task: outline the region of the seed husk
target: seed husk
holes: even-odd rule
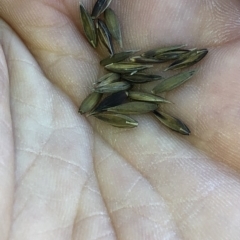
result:
[[[125,91],[120,91],[115,93],[114,93],[104,98],[94,110],[88,115],[91,115],[104,111],[105,109],[119,105],[125,102],[127,98],[127,92]]]
[[[147,58],[156,56],[157,55],[161,53],[162,53],[174,50],[180,49],[186,46],[187,45],[176,45],[178,46],[163,47],[154,49],[147,51],[140,55],[143,57],[147,57]]]
[[[91,45],[95,48],[97,47],[97,34],[96,30],[95,25],[90,15],[86,10],[82,4],[80,4],[80,14],[84,31],[86,37]]]
[[[137,91],[128,91],[127,93],[129,98],[131,98],[133,100],[148,102],[161,103],[171,103],[170,101],[166,100],[166,99],[156,95],[148,93]]]
[[[92,15],[91,13],[93,19],[95,19],[101,15],[107,8],[110,4],[112,0],[97,0],[97,1],[94,6],[92,11]]]
[[[107,8],[104,13],[104,16],[105,22],[109,30],[109,31],[114,39],[116,39],[122,49],[123,46],[122,45],[122,37],[120,25],[119,21],[115,13],[111,8]]]
[[[149,68],[154,67],[151,65],[147,65],[135,63],[127,62],[121,62],[119,63],[112,63],[108,65],[105,66],[106,69],[112,72],[121,73],[131,73],[135,72]]]
[[[110,73],[106,74],[99,79],[95,84],[95,88],[104,86],[109,84],[115,82],[119,81],[120,77],[120,74],[114,73]]]
[[[206,49],[199,49],[201,50],[195,49],[197,50],[190,51],[190,52],[183,55],[178,59],[172,63],[169,67],[167,67],[164,71],[170,70],[174,70],[181,69],[187,67],[189,67],[195,64],[205,57],[208,52],[208,50]]]
[[[130,60],[131,62],[140,63],[162,63],[167,61],[165,60],[161,60],[154,58],[149,58],[138,56],[133,56],[135,57],[131,57]]]
[[[128,74],[123,74],[121,77],[126,80],[130,82],[139,84],[143,83],[150,82],[163,79],[163,77],[159,75],[148,74],[144,73],[136,73],[132,75]]]
[[[173,130],[181,134],[185,135],[189,135],[190,133],[190,131],[188,127],[180,120],[167,114],[163,112],[157,111],[153,111],[154,114],[160,122],[172,130]]]
[[[163,80],[157,85],[153,88],[151,92],[154,94],[157,94],[163,92],[169,91],[179,86],[191,78],[196,71],[194,70],[191,71],[183,72],[179,74],[173,76]]]
[[[79,113],[83,114],[89,112],[93,110],[91,109],[95,109],[94,108],[99,102],[101,100],[102,94],[97,92],[93,92],[87,96],[83,101],[80,107],[79,108]]]
[[[97,27],[98,31],[97,31],[99,39],[101,42],[107,49],[111,56],[113,56],[114,52],[112,41],[112,38],[110,33],[107,27],[104,22],[99,19],[98,19],[97,23]]]
[[[158,104],[154,103],[144,102],[132,101],[134,102],[130,102],[119,105],[114,107],[108,108],[107,107],[106,111],[113,112],[121,114],[141,114],[150,112],[155,110],[158,108]]]
[[[104,66],[108,65],[112,63],[116,63],[122,61],[126,59],[136,52],[140,50],[129,50],[127,51],[126,51],[114,54],[113,55],[112,57],[108,57],[100,61],[100,63],[103,67]]]
[[[129,82],[125,81],[117,81],[119,82],[115,82],[105,85],[106,86],[97,87],[93,90],[96,92],[103,93],[112,93],[124,90],[127,90],[131,88],[131,84]]]
[[[108,123],[109,124],[116,127],[123,128],[133,128],[138,126],[138,122],[132,118],[128,116],[120,114],[112,113],[108,113],[102,112],[104,113],[100,113],[95,115],[93,115],[97,118]]]
[[[177,50],[175,50],[159,54],[154,57],[155,58],[161,60],[165,60],[167,61],[172,60],[179,59],[179,57],[189,52],[189,50],[181,49]]]

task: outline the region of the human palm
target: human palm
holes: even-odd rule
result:
[[[79,115],[77,111],[80,104],[89,92],[89,88],[103,72],[99,64],[101,57],[86,41],[79,18],[78,2],[71,0],[61,1],[1,0],[0,15],[2,19],[0,23],[0,126],[1,140],[0,151],[0,180],[0,227],[1,239],[45,239],[201,239],[240,239],[240,179],[239,175],[240,163],[240,128],[239,124],[240,110],[240,69],[239,65],[240,51],[240,6],[237,0],[200,1],[196,0],[164,0],[112,1],[111,7],[115,10],[122,23],[124,49],[141,49],[145,50],[158,46],[181,44],[186,44],[190,47],[205,47],[209,49],[209,55],[196,67],[200,70],[188,83],[167,95],[168,99],[176,104],[164,105],[164,110],[181,119],[188,125],[192,132],[189,137],[183,137],[165,128],[149,115],[135,117],[140,125],[135,129],[120,129],[112,127],[98,120]],[[82,2],[89,11],[95,2],[86,0]]]

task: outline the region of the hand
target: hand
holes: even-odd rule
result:
[[[139,121],[139,128],[129,130],[115,128],[91,117],[87,118],[78,114],[78,107],[90,91],[91,85],[104,73],[98,62],[103,57],[87,43],[79,18],[78,1],[60,1],[2,0],[0,10],[1,21],[0,26],[0,142],[1,163],[0,168],[1,179],[0,192],[0,225],[1,239],[42,239],[47,240],[54,239],[139,239],[239,239],[240,233],[239,223],[240,217],[240,179],[239,175],[240,163],[240,128],[239,124],[240,112],[240,70],[239,66],[240,50],[240,26],[239,22],[240,8],[238,1],[231,0],[205,1],[130,0],[112,1],[111,8],[115,10],[122,24],[124,49],[137,49],[148,50],[154,47],[187,43],[188,47],[209,48],[209,55],[196,66],[199,70],[195,77],[181,87],[165,96],[175,104],[165,106],[164,110],[185,122],[192,132],[189,137],[179,135],[167,129],[151,116],[147,115],[134,117]],[[84,0],[83,4],[90,12],[95,2]]]

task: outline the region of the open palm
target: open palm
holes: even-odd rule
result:
[[[103,72],[99,64],[100,57],[85,39],[79,17],[79,3],[74,0],[2,0],[0,8],[0,94],[0,177],[0,227],[1,239],[42,239],[46,240],[59,239],[192,239],[239,239],[240,233],[240,126],[239,122],[240,116],[240,3],[236,0],[214,0],[210,1],[188,0],[131,0],[112,1],[111,7],[115,10],[121,21],[123,36],[124,49],[140,49],[145,50],[158,46],[186,44],[190,47],[205,47],[209,49],[209,54],[198,66],[199,71],[192,80],[167,95],[168,99],[177,104],[165,106],[166,112],[178,117],[188,125],[192,132],[189,137],[183,137],[165,128],[149,115],[137,116],[139,127],[135,129],[117,129],[97,120],[79,115],[77,111],[80,104],[89,92],[89,88]],[[86,0],[83,3],[89,11],[95,2]]]

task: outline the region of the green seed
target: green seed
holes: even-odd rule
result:
[[[112,63],[116,63],[122,61],[126,59],[139,50],[129,50],[127,51],[126,51],[114,54],[112,57],[108,57],[100,61],[100,63],[103,67],[104,66],[108,65]]]
[[[109,31],[114,39],[116,39],[122,49],[123,46],[122,45],[122,37],[120,25],[119,21],[115,13],[111,8],[107,8],[104,13],[104,16],[105,22],[109,30]]]
[[[169,91],[179,86],[191,78],[196,71],[192,70],[193,71],[184,72],[173,76],[163,80],[158,85],[153,88],[151,92],[154,94],[157,94],[163,92]]]
[[[107,27],[104,22],[99,19],[98,19],[97,23],[97,27],[98,31],[97,30],[98,36],[101,42],[107,49],[111,56],[113,56],[114,52],[113,48],[112,39],[111,35]]]
[[[122,62],[120,63],[112,63],[108,65],[105,66],[106,69],[112,72],[121,73],[132,73],[152,67],[152,65],[147,65],[135,63],[126,62]]]
[[[80,4],[80,14],[84,31],[85,34],[87,38],[91,45],[95,48],[97,47],[97,35],[95,25],[90,15],[86,10],[82,4]]]
[[[161,53],[162,53],[174,50],[181,49],[181,48],[187,46],[185,45],[179,45],[175,46],[165,47],[158,48],[151,50],[148,51],[143,53],[143,54],[140,55],[143,57],[145,57],[150,58],[148,57],[153,57]]]
[[[104,86],[98,87],[94,89],[95,92],[104,93],[112,93],[124,90],[127,90],[131,88],[131,84],[126,81],[118,81],[120,82],[116,82],[108,84]]]
[[[128,102],[114,107],[108,108],[105,110],[108,111],[113,112],[121,114],[141,114],[150,112],[155,110],[158,108],[158,104],[145,102]]]
[[[93,115],[97,118],[108,123],[109,124],[116,127],[123,128],[133,128],[138,126],[138,122],[132,118],[131,118],[128,116],[120,114],[110,113],[100,113],[95,115]]]
[[[109,84],[115,82],[119,81],[120,77],[120,74],[114,73],[108,73],[110,74],[106,74],[99,79],[95,84],[95,88],[104,86]]]
[[[127,93],[129,98],[131,98],[133,100],[148,102],[163,103],[171,103],[170,101],[166,100],[166,99],[159,96],[148,93],[136,91],[128,91]]]
[[[154,58],[149,58],[138,56],[133,56],[135,57],[131,57],[130,60],[131,62],[140,63],[162,63],[166,61],[167,60],[161,60]]]
[[[97,92],[93,92],[84,99],[79,109],[79,113],[83,114],[89,112],[97,105],[100,100],[102,96],[102,94]]]
[[[155,58],[163,61],[163,60],[167,61],[171,60],[180,59],[178,58],[185,54],[189,52],[189,50],[181,49],[177,50],[175,50],[159,54],[154,57]]]
[[[136,73],[132,75],[128,74],[124,74],[123,73],[122,78],[130,82],[139,84],[143,83],[150,82],[163,79],[162,76],[159,75],[155,75],[143,73]]]
[[[161,123],[173,130],[179,133],[184,135],[188,135],[190,134],[190,130],[189,129],[182,121],[167,114],[163,112],[157,111],[156,110],[152,112],[154,113],[154,114]]]
[[[97,0],[97,1],[94,6],[93,9],[92,14],[92,18],[95,19],[101,14],[105,11],[105,10],[110,4],[112,0]]]
[[[168,67],[163,71],[171,70],[175,70],[180,69],[187,67],[189,67],[195,64],[205,57],[208,52],[208,50],[206,49],[199,49],[201,50],[195,49],[197,50],[193,50],[188,53],[182,55],[181,58],[180,58],[175,61]]]

